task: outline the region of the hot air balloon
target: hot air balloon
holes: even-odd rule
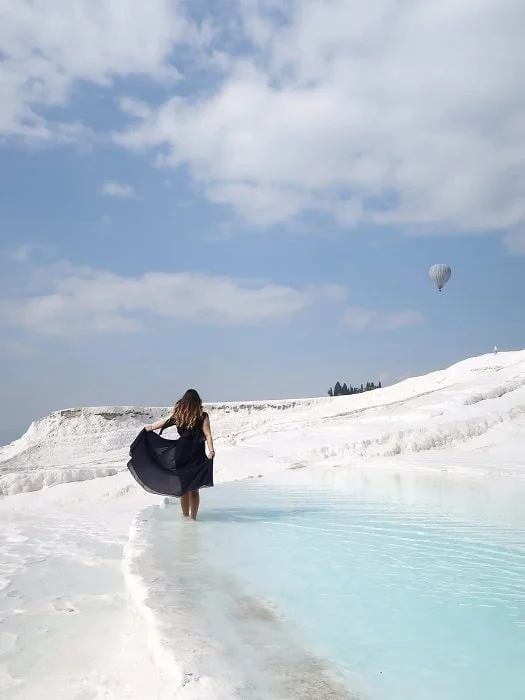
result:
[[[429,274],[430,278],[434,281],[437,286],[439,291],[441,292],[443,287],[447,283],[451,276],[451,269],[448,265],[444,264],[436,264],[431,266],[429,270]]]

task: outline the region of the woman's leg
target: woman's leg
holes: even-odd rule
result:
[[[185,517],[188,517],[190,513],[190,493],[185,493],[185,494],[181,496],[180,501],[182,512]]]
[[[194,490],[189,492],[190,505],[191,511],[191,518],[196,521],[197,518],[197,514],[200,502],[200,495],[198,490]]]

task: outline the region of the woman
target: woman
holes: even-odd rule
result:
[[[213,487],[213,460],[215,455],[209,417],[203,410],[201,398],[196,390],[190,388],[175,405],[172,413],[168,418],[146,426],[139,434],[131,446],[128,467],[133,476],[147,491],[161,495],[180,497],[182,513],[186,517],[196,520],[200,502],[199,488]],[[179,435],[178,440],[168,440],[161,437],[163,430],[176,425]],[[210,456],[206,456],[205,443],[207,443]],[[159,436],[153,431],[160,429]]]

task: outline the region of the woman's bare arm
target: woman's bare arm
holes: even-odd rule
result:
[[[147,431],[151,431],[159,429],[166,423],[169,418],[168,416],[168,418],[164,418],[160,420],[155,423],[148,425],[144,426]]]
[[[215,457],[215,453],[214,449],[210,423],[208,414],[204,419],[202,429],[208,446],[209,456],[211,458]]]

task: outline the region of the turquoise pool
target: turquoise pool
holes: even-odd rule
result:
[[[180,520],[177,503],[158,510],[152,520],[151,537],[171,560],[188,556],[173,532],[191,528],[192,555],[196,572],[201,561],[213,572],[208,585],[220,589],[223,573],[239,582],[256,598],[273,604],[306,648],[342,674],[349,688],[372,700],[523,700],[525,691],[525,495],[515,483],[489,482],[472,486],[446,480],[416,488],[390,478],[390,488],[350,485],[344,491],[295,483],[273,485],[260,479],[220,486],[202,493],[201,519],[197,524]]]

